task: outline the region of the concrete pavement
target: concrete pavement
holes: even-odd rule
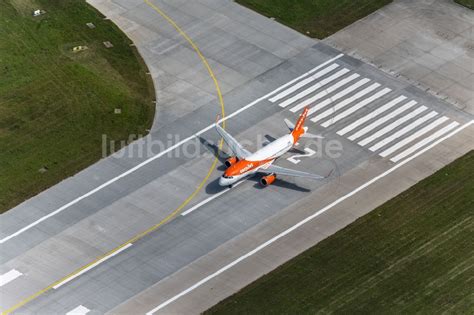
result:
[[[395,0],[390,4],[349,26],[324,40],[324,42],[351,55],[375,65],[384,71],[400,77],[415,85],[419,88],[440,98],[469,113],[474,114],[474,32],[474,12],[450,0],[425,0],[421,1]]]
[[[290,246],[275,242],[258,253],[259,262],[249,265],[245,262],[218,274],[207,282],[158,310],[165,313],[199,312],[328,235],[332,234],[358,217],[473,147],[471,116],[423,92],[407,83],[325,45],[316,42],[231,2],[203,0],[194,2],[159,1],[153,2],[181,26],[205,55],[223,86],[226,114],[238,113],[227,121],[227,129],[239,139],[254,141],[247,149],[255,150],[256,135],[267,134],[277,137],[287,131],[282,119],[295,120],[303,104],[312,104],[313,113],[308,120],[310,131],[325,134],[324,146],[333,141],[342,145],[342,154],[337,156],[311,151],[295,160],[287,156],[277,164],[323,174],[335,169],[335,176],[324,182],[313,182],[302,179],[282,178],[273,186],[261,190],[252,179],[210,201],[221,189],[215,184],[220,172],[216,170],[200,192],[183,210],[191,208],[202,202],[207,202],[188,215],[177,218],[140,238],[134,237],[161,222],[187,198],[206,175],[213,162],[212,148],[201,144],[203,139],[215,144],[218,138],[215,132],[207,129],[220,109],[205,69],[190,47],[162,17],[141,1],[94,1],[94,5],[115,22],[133,39],[151,70],[157,90],[159,109],[151,135],[131,145],[120,154],[107,158],[87,170],[2,215],[2,275],[14,269],[22,274],[0,288],[3,311],[33,296],[17,312],[52,314],[68,312],[81,306],[92,313],[117,312],[148,312],[209,276],[318,210],[345,196],[365,183],[395,167],[391,173],[369,188],[381,193],[374,195],[365,190],[329,209],[312,222],[319,225],[315,232],[306,226],[287,235]],[[178,147],[139,156],[138,147],[158,140]],[[466,127],[412,161],[402,164],[462,127]],[[193,142],[202,154],[186,154],[186,145]],[[10,239],[15,231],[35,222],[39,223]],[[89,196],[88,191],[108,181],[114,181]],[[77,202],[52,215],[56,210],[72,200]],[[182,140],[197,133],[200,139]],[[316,151],[316,144],[301,144],[310,148]],[[106,253],[122,245],[113,255]],[[347,205],[359,200],[354,208]],[[135,167],[135,171],[121,175]],[[51,216],[39,222],[46,214]]]

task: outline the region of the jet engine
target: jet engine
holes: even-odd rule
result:
[[[236,163],[238,161],[237,157],[233,156],[229,158],[225,161],[226,168],[227,167],[229,167]]]
[[[260,181],[260,182],[262,186],[267,186],[273,183],[276,179],[276,175],[274,174],[269,174],[271,175],[263,176]]]

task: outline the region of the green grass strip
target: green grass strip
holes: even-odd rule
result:
[[[474,150],[465,155],[363,217],[306,251],[209,310],[207,314],[410,314],[416,313],[425,314],[474,314],[474,186]]]

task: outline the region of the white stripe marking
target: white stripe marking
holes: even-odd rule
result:
[[[331,82],[342,76],[350,71],[349,69],[345,68],[324,79],[306,89],[292,97],[286,100],[279,104],[279,106],[284,108],[296,101],[310,94],[326,85]]]
[[[370,131],[381,125],[387,121],[395,117],[401,113],[414,106],[414,105],[418,103],[415,101],[411,101],[400,107],[388,114],[382,117],[368,125],[352,135],[347,138],[352,141],[364,135]]]
[[[308,222],[329,210],[333,207],[349,198],[374,183],[383,178],[425,152],[472,124],[474,121],[470,121],[450,134],[439,140],[433,143],[429,146],[403,161],[395,165],[388,170],[377,176],[345,195],[341,197],[325,207],[282,232],[243,255],[223,267],[167,300],[145,314],[150,315],[163,308],[197,288],[211,280],[222,273],[236,265],[240,262],[253,255]]]
[[[360,109],[378,99],[391,91],[391,89],[389,88],[384,88],[384,89],[376,93],[368,98],[363,100],[351,107],[341,113],[330,119],[321,124],[323,127],[327,127],[331,125],[344,118]],[[315,118],[311,119],[312,120]]]
[[[15,269],[13,269],[4,274],[0,275],[0,287],[4,286],[5,285],[19,277],[23,274]]]
[[[89,265],[88,267],[81,270],[70,277],[65,279],[61,282],[53,286],[53,289],[57,289],[67,283],[78,277],[97,266],[103,262],[117,255],[131,246],[132,246],[132,243],[127,244],[116,251],[107,256],[105,256],[93,264]]]
[[[79,306],[70,311],[65,314],[67,315],[84,315],[90,312],[90,310],[82,305],[79,305]]]
[[[319,114],[310,121],[316,122],[325,118],[326,117],[347,106],[347,105],[371,92],[380,86],[380,84],[378,83],[374,83],[350,97],[340,102],[324,112]]]
[[[390,154],[394,152],[412,141],[417,138],[428,132],[449,119],[445,116],[443,116],[430,124],[419,130],[410,136],[397,143],[391,147],[380,153],[380,156],[385,157]]]
[[[394,133],[390,136],[383,139],[368,149],[372,151],[374,151],[373,152],[378,150],[379,149],[395,140],[404,135],[423,123],[430,119],[434,117],[439,114],[435,111],[431,111],[431,112],[425,115],[406,126]]]
[[[391,159],[392,162],[396,162],[405,157],[416,151],[420,148],[432,141],[442,136],[459,125],[461,125],[459,123],[455,121],[441,129],[436,132],[430,136],[420,141],[414,145],[399,154],[392,158]]]
[[[285,97],[299,89],[304,86],[325,75],[326,74],[339,67],[339,64],[335,63],[303,80],[282,92],[273,97],[269,99],[270,100],[268,101],[275,102]]]
[[[352,123],[344,128],[338,131],[337,130],[337,134],[342,136],[343,135],[351,131],[362,124],[376,117],[380,114],[402,101],[406,99],[407,97],[402,95],[395,99],[389,102],[372,112],[371,112]]]
[[[331,104],[341,98],[357,89],[370,81],[370,80],[371,79],[365,78],[358,81],[352,85],[332,96],[320,103],[314,106],[308,111],[307,115],[311,115],[313,114],[317,111]]]
[[[80,196],[68,203],[62,206],[56,210],[24,227],[10,235],[7,236],[0,240],[0,244],[1,244],[19,235],[37,225],[43,221],[59,213],[82,200],[122,178],[132,173],[153,161],[163,156],[187,142],[194,139],[214,127],[214,124],[211,125],[173,145],[167,149],[154,156],[153,156],[132,168],[93,189],[85,194]],[[261,101],[293,84],[312,72],[309,71],[283,85],[261,97],[243,107],[229,115],[219,120],[219,122],[225,121],[252,107]],[[341,54],[336,57],[339,58]]]
[[[352,81],[360,76],[359,74],[352,74],[352,75],[339,81],[333,85],[313,96],[305,100],[304,100],[292,108],[291,109],[292,112],[296,112],[309,104],[314,102],[328,95],[332,92],[336,90],[346,84]]]
[[[180,214],[183,216],[184,216],[192,212],[206,204],[211,201],[222,195],[230,190],[232,188],[227,188],[216,194],[211,196],[204,200],[187,210]],[[232,189],[244,182],[244,180],[239,182],[238,182],[234,185]]]
[[[409,120],[415,117],[419,114],[427,109],[427,107],[425,106],[421,106],[412,111],[398,119],[381,129],[364,139],[358,142],[359,145],[364,146],[378,138],[394,129]]]

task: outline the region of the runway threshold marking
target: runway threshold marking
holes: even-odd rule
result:
[[[402,95],[394,99],[382,106],[378,108],[364,116],[363,116],[355,121],[337,132],[338,135],[342,136],[349,132],[368,121],[373,119],[377,117],[387,110],[393,107],[393,106],[406,99],[407,97],[403,95]],[[331,118],[328,122],[331,121],[332,123],[332,119]],[[326,123],[323,123],[323,127],[324,125]],[[348,115],[344,116],[345,117]]]
[[[327,127],[334,124],[340,120],[345,118],[353,113],[377,100],[393,90],[389,89],[391,88],[383,88],[383,89],[377,92],[371,96],[367,98],[360,101],[351,107],[347,109],[333,117],[328,119],[328,120],[321,124],[321,126],[326,127]],[[311,121],[316,120],[317,120],[317,116],[314,117],[310,119]]]
[[[349,86],[343,90],[326,99],[325,100],[310,108],[310,109],[307,114],[308,116],[313,114],[318,111],[324,108],[343,97],[371,81],[371,80],[367,78],[364,78]],[[328,90],[330,89],[329,87]]]
[[[276,95],[268,100],[273,103],[285,97],[299,89],[304,86],[310,83],[336,68],[340,67],[338,64],[334,64],[338,66],[332,65],[309,77],[299,82],[293,86]],[[345,55],[341,53],[335,57],[321,64],[305,73],[294,80],[291,81],[291,84],[302,78],[307,76],[313,73],[329,64]],[[290,85],[286,83],[285,88]],[[330,71],[325,71],[328,70]]]
[[[218,161],[217,156],[210,170],[204,179],[193,194],[181,204],[178,208],[157,224],[144,231],[112,250],[66,276],[43,289],[33,294],[1,313],[3,315],[9,314],[31,301],[50,290],[59,283],[62,282],[94,264],[105,257],[110,255],[131,243],[133,243],[149,234],[167,222],[186,206],[192,199],[202,188],[204,184],[209,178]],[[170,151],[195,138],[214,127],[214,123],[179,142],[157,155],[152,157],[93,190],[67,204],[55,211],[53,215],[89,196],[114,182],[119,179],[126,176]],[[227,116],[224,115],[224,106],[222,101],[222,117],[219,121],[225,128],[225,121],[252,107],[263,100],[282,90],[337,59],[345,55],[340,54],[306,72],[294,79],[284,84],[263,96],[257,99]],[[147,0],[143,1],[156,11],[177,29],[179,33],[185,37],[187,41],[192,41],[179,27],[176,23],[157,7]],[[22,229],[20,233],[14,233],[15,235],[7,237],[0,241],[0,244],[9,239],[25,231]],[[205,63],[206,60],[198,48],[200,59]],[[208,71],[213,74],[211,67],[206,62]],[[220,94],[218,87],[217,80],[215,80],[216,88]],[[222,147],[223,141],[221,140],[218,148]],[[223,100],[221,95],[218,100]],[[40,219],[38,223],[45,219]],[[51,214],[45,218],[51,217]],[[198,47],[193,43],[195,48]]]
[[[331,65],[301,81],[296,84],[295,85],[276,95],[269,99],[270,102],[275,102],[282,98],[286,97],[287,96],[296,91],[302,87],[316,80],[330,72],[339,67],[339,64],[335,63]]]
[[[321,88],[340,77],[349,72],[350,70],[346,68],[343,68],[343,69],[320,81],[314,84],[302,91],[279,104],[280,107],[284,108],[303,98]],[[323,97],[324,95],[320,96]],[[296,86],[299,84],[295,85]]]
[[[323,119],[344,108],[355,101],[370,93],[380,87],[382,85],[379,83],[374,83],[369,86],[342,101],[341,101],[334,105],[330,108],[318,114],[313,118],[310,121],[317,122]]]
[[[474,120],[472,120],[440,139],[439,139],[415,154],[411,156],[384,172],[368,181],[352,191],[336,200],[313,214],[309,216],[287,229],[248,252],[211,274],[157,306],[145,314],[152,315],[157,311],[162,309],[168,305],[214,278],[229,269],[273,243],[283,237],[315,218],[347,199],[401,167],[415,158],[419,156],[437,145],[447,139],[473,124],[474,124]]]

